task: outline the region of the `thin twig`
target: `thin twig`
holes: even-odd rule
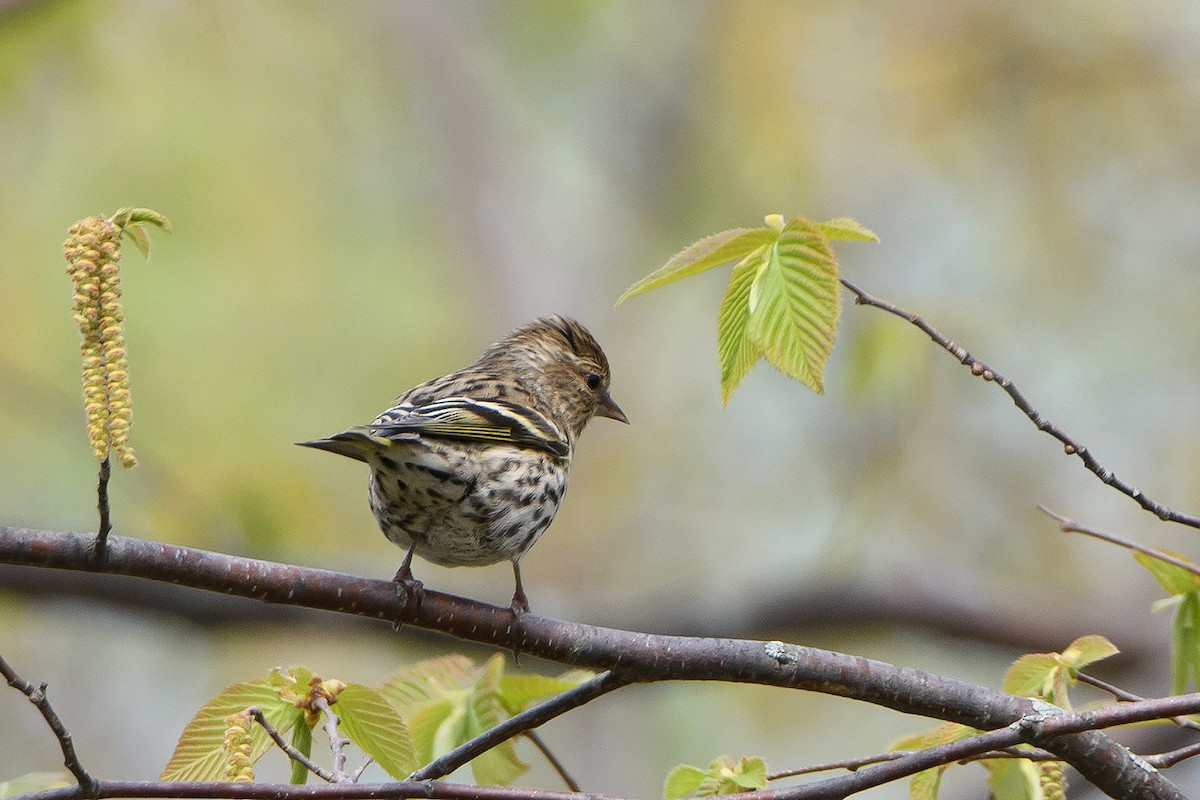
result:
[[[841,284],[855,295],[857,304],[873,306],[904,319],[921,330],[962,364],[969,367],[973,375],[995,382],[1009,395],[1013,402],[1034,424],[1037,429],[1046,433],[1062,443],[1067,454],[1079,456],[1085,467],[1103,482],[1129,497],[1144,509],[1165,521],[1173,522],[1200,529],[1200,518],[1176,511],[1147,497],[1138,489],[1120,479],[1096,459],[1089,450],[1068,435],[1034,408],[1010,380],[943,335],[917,315],[903,310],[888,302],[873,296],[842,278]]]
[[[1142,757],[1146,762],[1157,769],[1166,769],[1186,759],[1200,754],[1200,741],[1171,751]]]
[[[332,711],[329,702],[323,697],[319,696],[314,699],[313,705],[324,713],[326,719],[325,728],[330,741],[333,758],[333,767],[331,779],[333,783],[347,783],[347,778],[345,770],[346,759],[345,746],[350,743],[349,739],[341,735],[339,727],[340,719],[336,713]]]
[[[548,747],[542,738],[533,730],[528,730],[522,734],[533,743],[559,775],[570,790],[576,792],[582,792],[580,786],[566,770],[563,764]]]
[[[303,766],[319,778],[328,782],[333,782],[333,775],[311,760],[283,738],[282,734],[267,720],[262,710],[258,706],[247,709],[254,719],[259,723],[274,742],[287,754],[289,758]]]
[[[360,765],[350,778],[350,783],[357,784],[365,771],[374,761],[373,757],[365,754]]]
[[[1146,698],[1119,688],[1102,680],[1081,672],[1077,672],[1076,677],[1080,682],[1091,686],[1112,695],[1119,700],[1126,702],[1138,702],[1146,700]],[[1188,717],[1182,716],[1177,716],[1169,719],[1180,727],[1200,732],[1200,724]]]
[[[99,521],[99,528],[92,547],[92,557],[98,563],[103,562],[106,552],[108,536],[111,530],[111,524],[110,507],[108,493],[108,485],[111,474],[110,458],[106,456],[102,461],[100,466],[97,486]]]
[[[98,781],[88,773],[80,761],[73,745],[72,736],[50,704],[46,695],[47,684],[43,683],[36,687],[18,675],[15,670],[0,656],[0,673],[11,687],[21,691],[40,712],[60,744],[64,759],[64,765],[75,778],[79,785],[83,797],[95,797],[98,793]]]
[[[767,780],[772,781],[827,771],[842,770],[853,772],[871,765],[893,761],[910,756],[921,751],[907,750],[897,750],[871,755],[823,763],[767,774]],[[1022,749],[1014,746],[973,755],[959,759],[958,763],[995,759],[1024,759],[1034,761],[1060,761],[1060,757],[1039,748]]]
[[[1178,567],[1200,577],[1200,566],[1158,550],[1153,549],[1122,537],[1085,526],[1053,511],[1042,505],[1038,505],[1038,509],[1060,523],[1060,529],[1067,533],[1081,533],[1116,545],[1132,551],[1139,552]]]
[[[408,779],[412,781],[437,779],[449,774],[474,758],[501,743],[528,730],[538,727],[546,722],[595,698],[626,685],[629,681],[612,671],[606,671],[577,686],[525,711],[511,717],[414,772]]]

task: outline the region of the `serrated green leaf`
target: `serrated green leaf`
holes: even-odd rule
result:
[[[472,660],[464,656],[455,654],[449,656],[426,660],[401,668],[384,680],[380,687],[381,692],[403,718],[409,719],[422,708],[431,703],[440,701],[473,685],[477,678],[477,668]]]
[[[1036,653],[1023,656],[1014,661],[1006,673],[1002,686],[1002,690],[1011,694],[1023,696],[1046,697],[1053,688],[1055,677],[1061,670],[1058,654],[1049,653]]]
[[[992,796],[997,800],[1043,800],[1043,794],[1040,783],[1040,776],[1036,765],[1028,759],[992,759],[983,762],[989,773],[988,784]]]
[[[718,314],[718,352],[721,376],[722,403],[727,404],[732,393],[761,357],[763,351],[746,335],[750,317],[749,303],[751,291],[768,247],[761,246],[748,255],[733,268]]]
[[[767,360],[783,372],[818,392],[823,392],[823,368],[831,352],[840,310],[840,291],[837,263],[825,237],[809,220],[792,218],[767,254],[751,288],[747,335],[762,351]]]
[[[440,701],[431,702],[409,715],[407,721],[418,764],[426,764],[434,760],[438,754],[447,752],[454,747],[450,743],[457,738],[454,732],[459,728],[459,720],[463,714],[462,699],[455,700],[448,697]]]
[[[411,735],[404,721],[380,691],[360,684],[350,683],[338,696],[334,709],[339,717],[343,733],[394,778],[401,780],[414,771],[418,765]]]
[[[1105,637],[1100,635],[1088,635],[1078,638],[1067,647],[1062,653],[1061,660],[1064,665],[1073,670],[1080,670],[1093,663],[1119,653],[1119,649]]]
[[[663,792],[664,800],[679,800],[698,791],[701,784],[709,775],[707,771],[691,765],[680,764],[669,772],[664,782],[664,788]]]
[[[1135,551],[1132,556],[1155,577],[1167,592],[1174,595],[1200,591],[1200,576],[1181,567],[1164,561],[1151,555]],[[1158,552],[1189,564],[1193,563],[1182,555],[1170,550],[1160,549]]]
[[[291,744],[298,752],[307,757],[311,758],[312,744],[312,731],[307,724],[297,724],[293,727]],[[310,772],[306,766],[297,761],[291,760],[291,774],[290,783],[297,785],[306,785]]]
[[[500,680],[498,697],[506,713],[510,716],[523,711],[543,701],[574,688],[596,676],[592,672],[585,670],[570,670],[557,677],[534,674],[514,675],[503,675]]]
[[[634,284],[614,304],[619,305],[631,298],[667,284],[728,262],[740,259],[760,246],[772,242],[778,236],[777,232],[768,228],[736,228],[711,235],[685,248],[674,256],[662,267]]]
[[[198,781],[221,780],[224,774],[225,758],[222,746],[227,726],[226,717],[257,705],[263,712],[266,719],[281,733],[287,733],[297,724],[304,724],[304,712],[280,697],[276,688],[269,679],[231,685],[199,709],[185,728],[168,763],[159,778],[164,781]],[[250,757],[252,763],[256,762],[273,744],[263,728],[255,723],[251,728],[252,747]]]
[[[838,217],[817,224],[817,228],[829,239],[878,242],[878,236],[855,220],[847,217]]]

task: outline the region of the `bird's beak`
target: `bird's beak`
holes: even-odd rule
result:
[[[600,397],[600,402],[596,411],[596,415],[616,420],[628,424],[629,420],[625,414],[613,400],[606,390]]]

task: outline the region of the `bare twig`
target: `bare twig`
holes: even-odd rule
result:
[[[827,771],[842,770],[853,772],[868,766],[891,761],[895,761],[922,751],[897,750],[872,755],[821,763],[772,773],[767,776],[767,781],[772,781]],[[1017,759],[1025,759],[1035,761],[1059,761],[1060,757],[1041,749],[1022,749],[1015,747],[989,751],[959,759],[959,763],[1000,758]]]
[[[532,742],[547,760],[567,786],[569,790],[576,792],[583,792],[580,786],[573,778],[561,762],[536,732],[532,730],[527,730],[522,734]]]
[[[1175,750],[1143,757],[1145,761],[1156,768],[1163,769],[1168,768],[1184,760],[1200,754],[1200,741]]]
[[[312,704],[322,712],[326,718],[325,729],[329,738],[332,755],[333,768],[330,780],[334,783],[345,783],[348,779],[345,771],[346,759],[345,746],[350,743],[349,739],[342,735],[339,728],[340,720],[337,714],[333,712],[328,701],[322,696],[316,696]]]
[[[291,743],[287,742],[279,731],[268,721],[260,708],[251,706],[248,710],[251,715],[264,729],[277,746],[287,754],[289,758],[303,766],[319,778],[328,782],[333,782],[333,775],[314,762],[294,747]]]
[[[554,718],[591,700],[628,684],[629,680],[612,671],[606,671],[530,709],[513,716],[414,772],[408,779],[415,781],[429,780],[443,777],[484,752],[513,737],[537,727]]]
[[[995,382],[1009,395],[1013,402],[1034,424],[1037,429],[1046,433],[1062,443],[1067,454],[1079,456],[1085,467],[1107,485],[1128,496],[1144,509],[1165,521],[1173,522],[1200,529],[1200,518],[1176,511],[1147,497],[1138,489],[1120,479],[1094,457],[1088,449],[1068,435],[1034,408],[1010,380],[943,335],[917,315],[903,310],[892,304],[871,295],[843,278],[840,282],[855,296],[857,304],[873,306],[904,319],[921,330],[962,364],[969,367],[973,375]]]
[[[50,704],[46,694],[47,683],[43,683],[36,687],[18,675],[15,670],[0,656],[0,673],[10,686],[22,692],[40,712],[53,733],[58,740],[64,757],[64,765],[76,779],[82,797],[92,798],[98,796],[97,780],[89,774],[80,761],[73,745],[72,736]]]
[[[358,783],[366,769],[375,761],[371,755],[365,755],[362,760],[359,766],[350,778],[350,783]]]
[[[111,527],[110,507],[108,493],[108,485],[111,474],[110,458],[106,456],[100,464],[97,487],[99,522],[99,527],[92,548],[92,556],[97,563],[102,562],[106,554],[107,540]]]
[[[1075,676],[1080,682],[1091,686],[1112,695],[1119,700],[1126,702],[1140,702],[1145,700],[1146,698],[1127,691],[1094,677],[1078,671]],[[1170,721],[1182,728],[1196,731],[1200,731],[1200,724],[1188,717],[1182,716],[1172,717]]]
[[[1059,522],[1061,531],[1068,533],[1079,533],[1102,540],[1132,551],[1139,552],[1178,567],[1200,577],[1200,567],[1185,560],[1110,533],[1105,532],[1082,525],[1064,516],[1054,512],[1042,505],[1038,505],[1039,510]]]

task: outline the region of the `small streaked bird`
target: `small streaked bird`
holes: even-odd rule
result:
[[[480,566],[511,560],[516,584],[511,606],[515,615],[530,609],[521,581],[518,561],[552,522],[565,493],[571,460],[579,436],[593,415],[629,421],[609,395],[610,373],[606,356],[593,336],[579,322],[558,315],[533,321],[488,348],[476,362],[461,371],[431,380],[403,393],[369,425],[353,427],[326,438],[297,443],[364,461],[370,466],[369,504],[385,536],[408,551],[393,580],[420,599],[421,585],[411,574],[413,553],[442,566]]]

